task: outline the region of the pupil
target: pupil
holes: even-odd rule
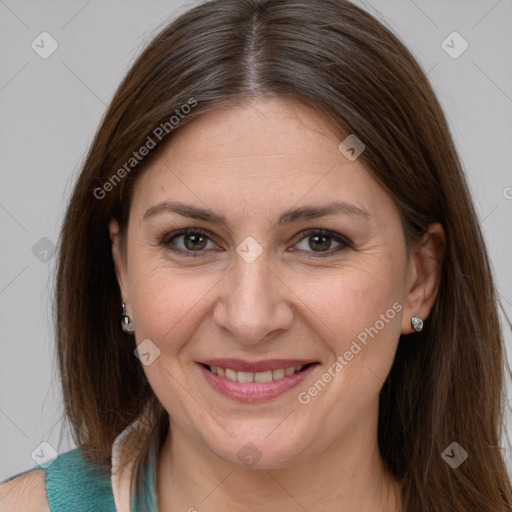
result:
[[[188,249],[193,250],[204,248],[204,238],[206,238],[201,235],[195,234],[190,234],[185,237],[185,245],[186,245]],[[199,247],[196,245],[201,243],[196,240],[198,239],[202,239],[203,241],[203,245]],[[189,242],[193,242],[191,244],[187,243]]]
[[[318,247],[317,245],[317,248],[326,249],[328,249],[330,244],[328,240],[329,240],[329,237],[317,235],[310,237],[316,241],[313,243],[317,243],[316,240],[321,239],[325,240],[324,241],[324,243],[319,245],[323,245],[323,247]],[[310,242],[310,247],[312,248],[316,248],[312,246],[312,245]]]

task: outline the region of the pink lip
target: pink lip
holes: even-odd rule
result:
[[[284,369],[295,366],[304,366],[317,361],[311,360],[289,359],[274,359],[258,361],[249,361],[231,358],[217,358],[213,359],[200,361],[197,362],[210,366],[216,366],[227,369],[228,368],[237,371],[259,372],[278,369]]]
[[[248,383],[242,383],[222,377],[213,373],[201,364],[197,364],[205,379],[211,386],[215,390],[228,397],[236,401],[247,402],[261,402],[278,396],[282,394],[296,386],[306,378],[317,365],[312,365],[302,371],[278,380],[266,383],[260,383],[256,382]],[[287,367],[295,365],[292,364]],[[282,366],[277,368],[284,368]]]

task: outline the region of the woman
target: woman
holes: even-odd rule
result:
[[[57,346],[66,410],[78,449],[59,455],[49,466],[18,475],[2,485],[7,511],[32,506],[34,510],[177,510],[440,511],[506,511],[512,506],[510,481],[499,449],[504,358],[495,291],[486,250],[466,182],[442,111],[422,70],[397,38],[369,14],[345,0],[215,0],[190,9],[160,33],[138,59],[119,88],[101,124],[71,198],[61,234],[56,299]]]

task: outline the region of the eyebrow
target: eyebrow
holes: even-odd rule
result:
[[[309,205],[288,210],[282,213],[278,221],[278,225],[283,225],[306,220],[310,220],[333,214],[340,214],[367,218],[371,216],[365,209],[345,201],[336,201],[323,205]],[[182,216],[226,226],[229,225],[224,215],[216,213],[209,209],[179,202],[164,201],[149,208],[144,214],[143,219],[147,219],[163,213],[175,213]]]

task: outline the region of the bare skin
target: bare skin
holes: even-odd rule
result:
[[[135,328],[136,342],[149,339],[161,352],[152,364],[143,368],[152,387],[171,417],[171,429],[157,463],[159,511],[269,511],[395,512],[401,509],[400,486],[386,471],[377,445],[378,395],[391,366],[400,334],[412,333],[411,316],[428,318],[439,284],[439,263],[445,243],[442,227],[433,223],[421,244],[407,255],[397,206],[359,160],[349,161],[338,149],[341,139],[323,117],[298,103],[281,100],[261,100],[208,113],[180,129],[136,182],[129,220],[126,256],[121,252],[117,221],[112,220],[110,227],[117,278]],[[216,357],[229,357],[253,361],[296,358],[318,362],[302,384],[275,397],[258,403],[237,402],[209,386],[197,361]],[[308,205],[322,206],[334,201],[345,201],[367,213],[343,212],[277,225],[283,211]],[[177,201],[212,210],[226,218],[227,226],[162,210],[144,218],[147,210],[164,201]],[[333,377],[332,365],[347,352],[360,334],[373,325],[379,329]],[[263,252],[249,264],[236,250],[247,237],[253,237]],[[250,467],[237,454],[246,445],[260,458]],[[181,235],[165,237],[184,227],[205,229],[206,236]],[[331,380],[313,396],[307,392],[331,368]],[[350,243],[346,244],[328,235],[304,234],[305,230],[322,228]]]

